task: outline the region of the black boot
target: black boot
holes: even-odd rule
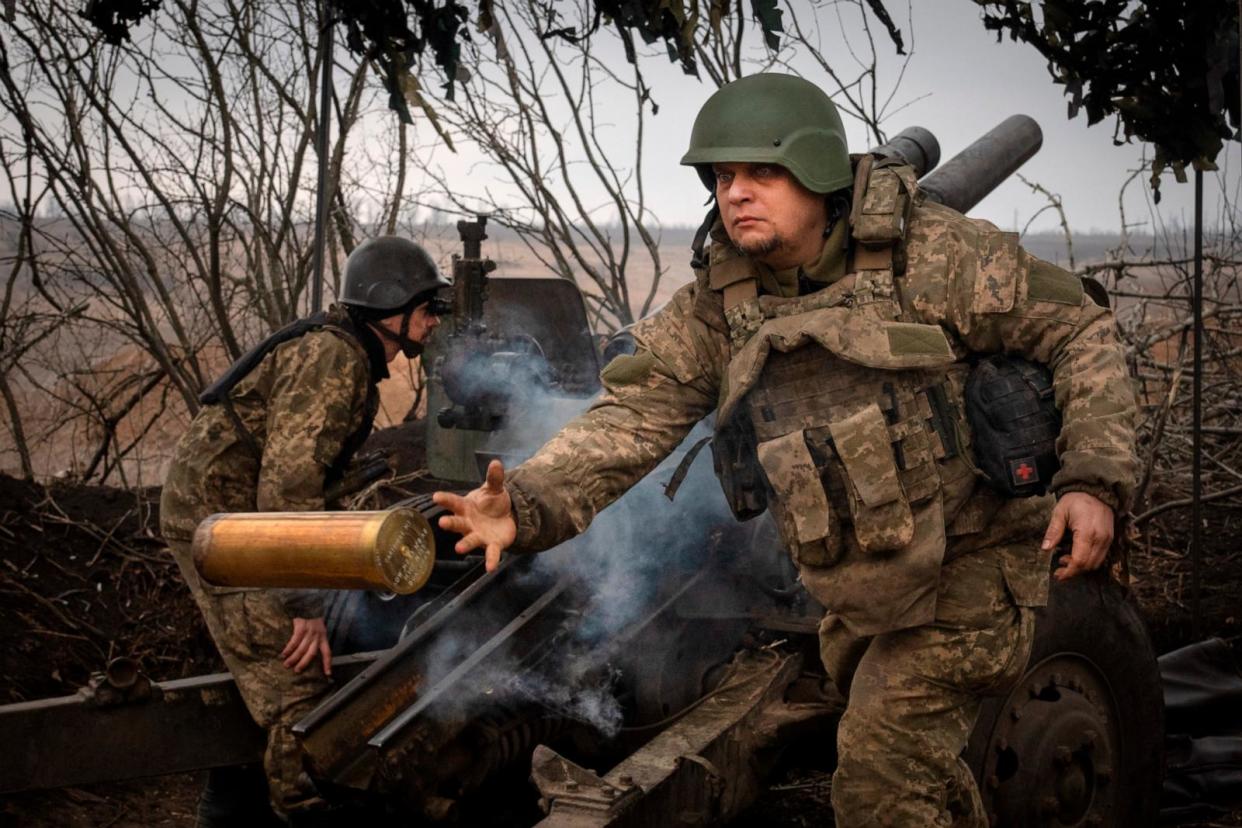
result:
[[[197,810],[197,828],[230,828],[241,825],[254,826],[258,828],[278,828],[283,824],[271,808],[267,783],[262,767],[257,765],[214,768],[208,771],[207,779],[199,798]]]

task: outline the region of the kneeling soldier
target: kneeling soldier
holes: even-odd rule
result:
[[[201,582],[189,549],[196,524],[215,512],[324,510],[326,488],[335,481],[370,433],[378,407],[377,383],[388,376],[387,365],[400,353],[413,358],[438,322],[435,292],[447,284],[426,252],[414,242],[398,237],[378,237],[357,247],[348,258],[339,304],[278,331],[239,360],[199,398],[205,403],[178,444],[161,498],[161,528],[213,638],[255,721],[269,732],[264,762],[273,806],[286,815],[315,809],[320,803],[302,768],[299,748],[289,729],[330,690],[330,653],[322,594],[316,591],[216,588]],[[222,793],[211,779],[200,806],[200,823],[220,822]]]
[[[1115,510],[1127,503],[1136,473],[1134,400],[1111,314],[1086,295],[1078,278],[1023,251],[1014,235],[922,199],[911,168],[867,155],[851,164],[837,110],[821,89],[798,77],[764,73],[724,86],[700,110],[682,164],[693,165],[716,199],[710,246],[696,254],[696,277],[661,312],[635,326],[636,353],[618,357],[603,370],[604,396],[509,476],[494,462],[483,486],[466,496],[435,495],[451,512],[440,524],[463,535],[458,552],[482,547],[493,567],[504,549],[536,552],[582,532],[596,514],[656,466],[702,417],[716,411],[716,452],[727,494],[740,518],[770,506],[807,589],[827,610],[820,628],[821,655],[828,674],[849,701],[840,725],[833,802],[838,826],[987,825],[977,788],[961,755],[985,695],[1005,691],[1022,675],[1033,641],[1033,608],[1047,603],[1050,552],[1068,528],[1074,543],[1055,574],[1061,579],[1102,566],[1111,542]],[[966,409],[965,379],[980,356],[1005,353],[1049,367],[1063,424],[1057,446],[1060,465],[1044,497],[1012,498],[985,484],[978,473]]]

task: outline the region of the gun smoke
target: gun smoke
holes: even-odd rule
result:
[[[569,578],[582,612],[567,620],[538,664],[521,663],[502,654],[487,659],[454,694],[453,716],[498,703],[535,704],[551,714],[586,723],[608,739],[618,735],[624,719],[625,670],[617,666],[624,654],[615,651],[617,637],[645,619],[671,572],[692,567],[703,561],[714,528],[735,523],[711,470],[710,456],[697,456],[672,503],[663,490],[691,446],[712,432],[706,421],[696,426],[680,447],[622,498],[601,512],[585,534],[533,558],[524,579],[547,583]],[[588,408],[593,398],[569,397],[532,383],[514,389],[502,427],[488,441],[482,453],[501,457],[508,467],[530,456],[565,423]],[[469,619],[428,654],[425,668],[431,684],[451,672],[479,641],[475,628],[485,628],[496,619]],[[666,650],[681,645],[676,630],[650,630],[643,638],[643,660],[659,664]]]

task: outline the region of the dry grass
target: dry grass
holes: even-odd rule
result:
[[[127,397],[135,378],[154,368],[154,362],[145,350],[114,335],[105,335],[89,350],[66,337],[49,339],[39,361],[48,365],[70,365],[73,371],[60,379],[46,373],[40,378],[51,393],[40,391],[27,382],[15,381],[15,394],[27,434],[37,479],[78,479],[99,447],[103,434],[92,398],[117,401]],[[123,460],[100,481],[129,486],[157,485],[164,478],[177,438],[189,426],[186,403],[163,381],[115,423],[116,443],[130,448]],[[377,429],[397,424],[408,418],[419,395],[420,365],[399,355],[389,367],[391,377],[380,385],[381,403]],[[524,278],[546,276],[547,272],[536,256],[513,236],[502,232],[484,243],[484,254],[497,262],[496,276]],[[667,301],[675,290],[692,278],[684,233],[673,233],[673,239],[662,252],[670,266],[656,294],[655,307]],[[460,249],[450,228],[435,228],[423,241],[445,271],[451,270],[451,256]],[[228,366],[222,347],[214,344],[199,352],[205,375],[215,376]],[[20,475],[20,462],[14,445],[7,440],[0,444],[0,472]],[[651,280],[636,277],[632,288],[638,296],[650,289]]]

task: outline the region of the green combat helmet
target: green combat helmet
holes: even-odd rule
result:
[[[695,166],[705,185],[714,191],[715,183],[710,165],[719,162],[771,163],[784,167],[809,191],[825,194],[850,186],[853,179],[843,125],[835,105],[818,86],[800,77],[776,73],[763,73],[742,78],[721,88],[710,97],[700,110],[693,125],[689,149],[679,163]]]

